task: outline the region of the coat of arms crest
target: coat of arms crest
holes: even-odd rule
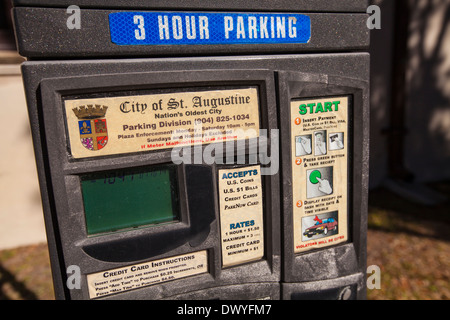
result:
[[[80,135],[80,139],[82,144],[86,149],[94,151],[100,150],[105,147],[108,141],[107,123],[105,117],[106,112],[108,108],[107,106],[95,105],[88,105],[72,109],[78,119],[78,126]]]

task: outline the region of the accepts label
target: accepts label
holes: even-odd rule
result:
[[[264,253],[264,246],[262,190],[260,170],[260,166],[255,166],[251,167],[244,167],[225,170],[219,170],[219,188],[222,255],[223,266],[227,267],[261,259]]]

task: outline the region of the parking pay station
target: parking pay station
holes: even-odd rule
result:
[[[365,297],[367,197],[368,173],[368,103],[369,64],[366,1],[353,0],[249,1],[115,1],[79,0],[77,6],[66,0],[15,0],[13,9],[19,53],[28,58],[22,68],[41,190],[56,298],[63,299],[360,299]],[[73,270],[79,270],[80,287],[70,287],[66,284]]]

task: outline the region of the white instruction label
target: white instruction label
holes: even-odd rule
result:
[[[114,294],[165,282],[199,274],[208,272],[207,251],[205,251],[196,252],[149,262],[119,268],[88,275],[87,280],[89,288],[89,295],[91,299]]]
[[[264,254],[263,210],[262,197],[261,170],[259,165],[250,167],[243,167],[224,170],[219,170],[218,176],[219,184],[220,211],[222,254],[223,266],[227,267],[261,259]]]

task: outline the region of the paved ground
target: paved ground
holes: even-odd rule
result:
[[[22,80],[18,64],[12,65],[0,65],[0,118],[2,123],[0,127],[0,249],[12,248],[46,241],[42,210],[32,144]]]

